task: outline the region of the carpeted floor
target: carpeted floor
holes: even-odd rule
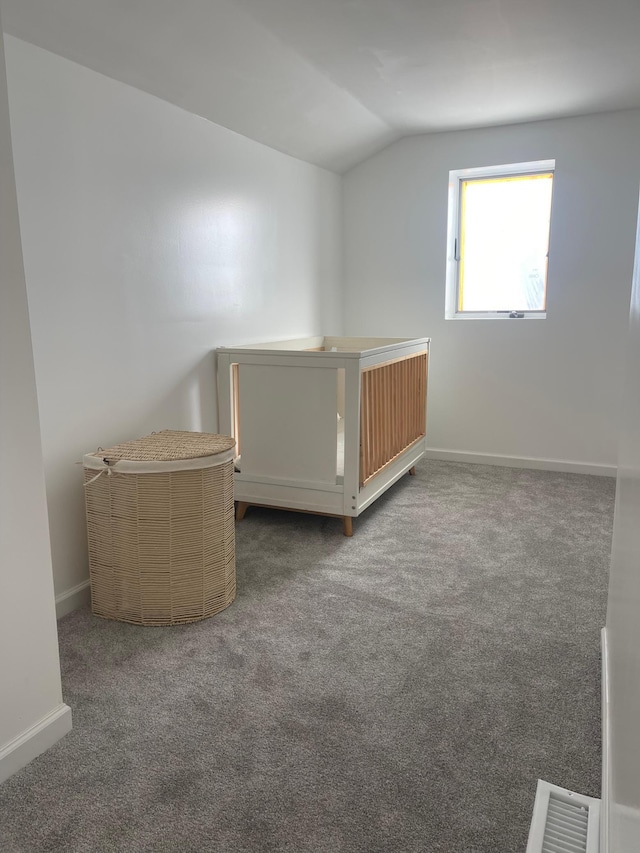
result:
[[[354,538],[343,538],[339,520],[253,509],[237,529],[238,598],[228,610],[203,623],[177,628],[142,628],[96,619],[87,611],[74,612],[59,623],[65,701],[73,708],[74,730],[63,741],[0,787],[0,849],[4,853],[181,851],[321,853],[515,853],[525,848],[537,777],[598,797],[600,760],[599,631],[604,622],[615,481],[605,478],[424,461],[413,479],[407,476],[354,523]]]

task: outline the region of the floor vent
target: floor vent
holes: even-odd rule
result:
[[[599,853],[599,822],[600,800],[578,794],[551,784],[539,779],[526,853]]]

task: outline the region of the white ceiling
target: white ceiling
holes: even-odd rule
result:
[[[116,79],[132,85],[272,147],[340,172],[397,138],[408,134],[494,125],[640,106],[640,0],[0,0],[5,31]]]

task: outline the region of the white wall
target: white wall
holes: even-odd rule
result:
[[[428,445],[446,451],[585,463],[587,471],[615,465],[622,351],[627,324],[638,182],[640,178],[640,112],[634,111],[498,128],[405,138],[348,172],[344,179],[345,265],[345,333],[432,336]],[[554,158],[556,162],[548,293],[547,320],[444,320],[448,172],[453,169]]]
[[[80,461],[83,452],[164,428],[216,431],[213,348],[220,345],[340,332],[340,179],[335,175],[296,160],[183,111],[167,103],[13,38],[6,37],[7,67],[17,183],[42,429],[56,592],[63,595],[88,578]]]
[[[70,729],[70,711],[62,702],[43,469],[26,291],[23,270],[12,158],[4,59],[0,42],[0,466],[0,782]]]
[[[603,792],[606,806],[610,807],[608,850],[612,853],[634,853],[640,845],[640,739],[638,731],[640,720],[640,394],[640,226],[639,222],[626,359],[626,370],[623,414],[620,435],[615,517],[606,630],[608,652],[609,698],[608,733],[605,729],[605,765]]]

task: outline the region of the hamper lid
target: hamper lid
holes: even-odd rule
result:
[[[164,430],[135,440],[125,442],[106,449],[100,449],[88,455],[111,462],[122,460],[141,462],[167,462],[200,458],[225,453],[233,449],[236,441],[229,436],[199,432]]]

